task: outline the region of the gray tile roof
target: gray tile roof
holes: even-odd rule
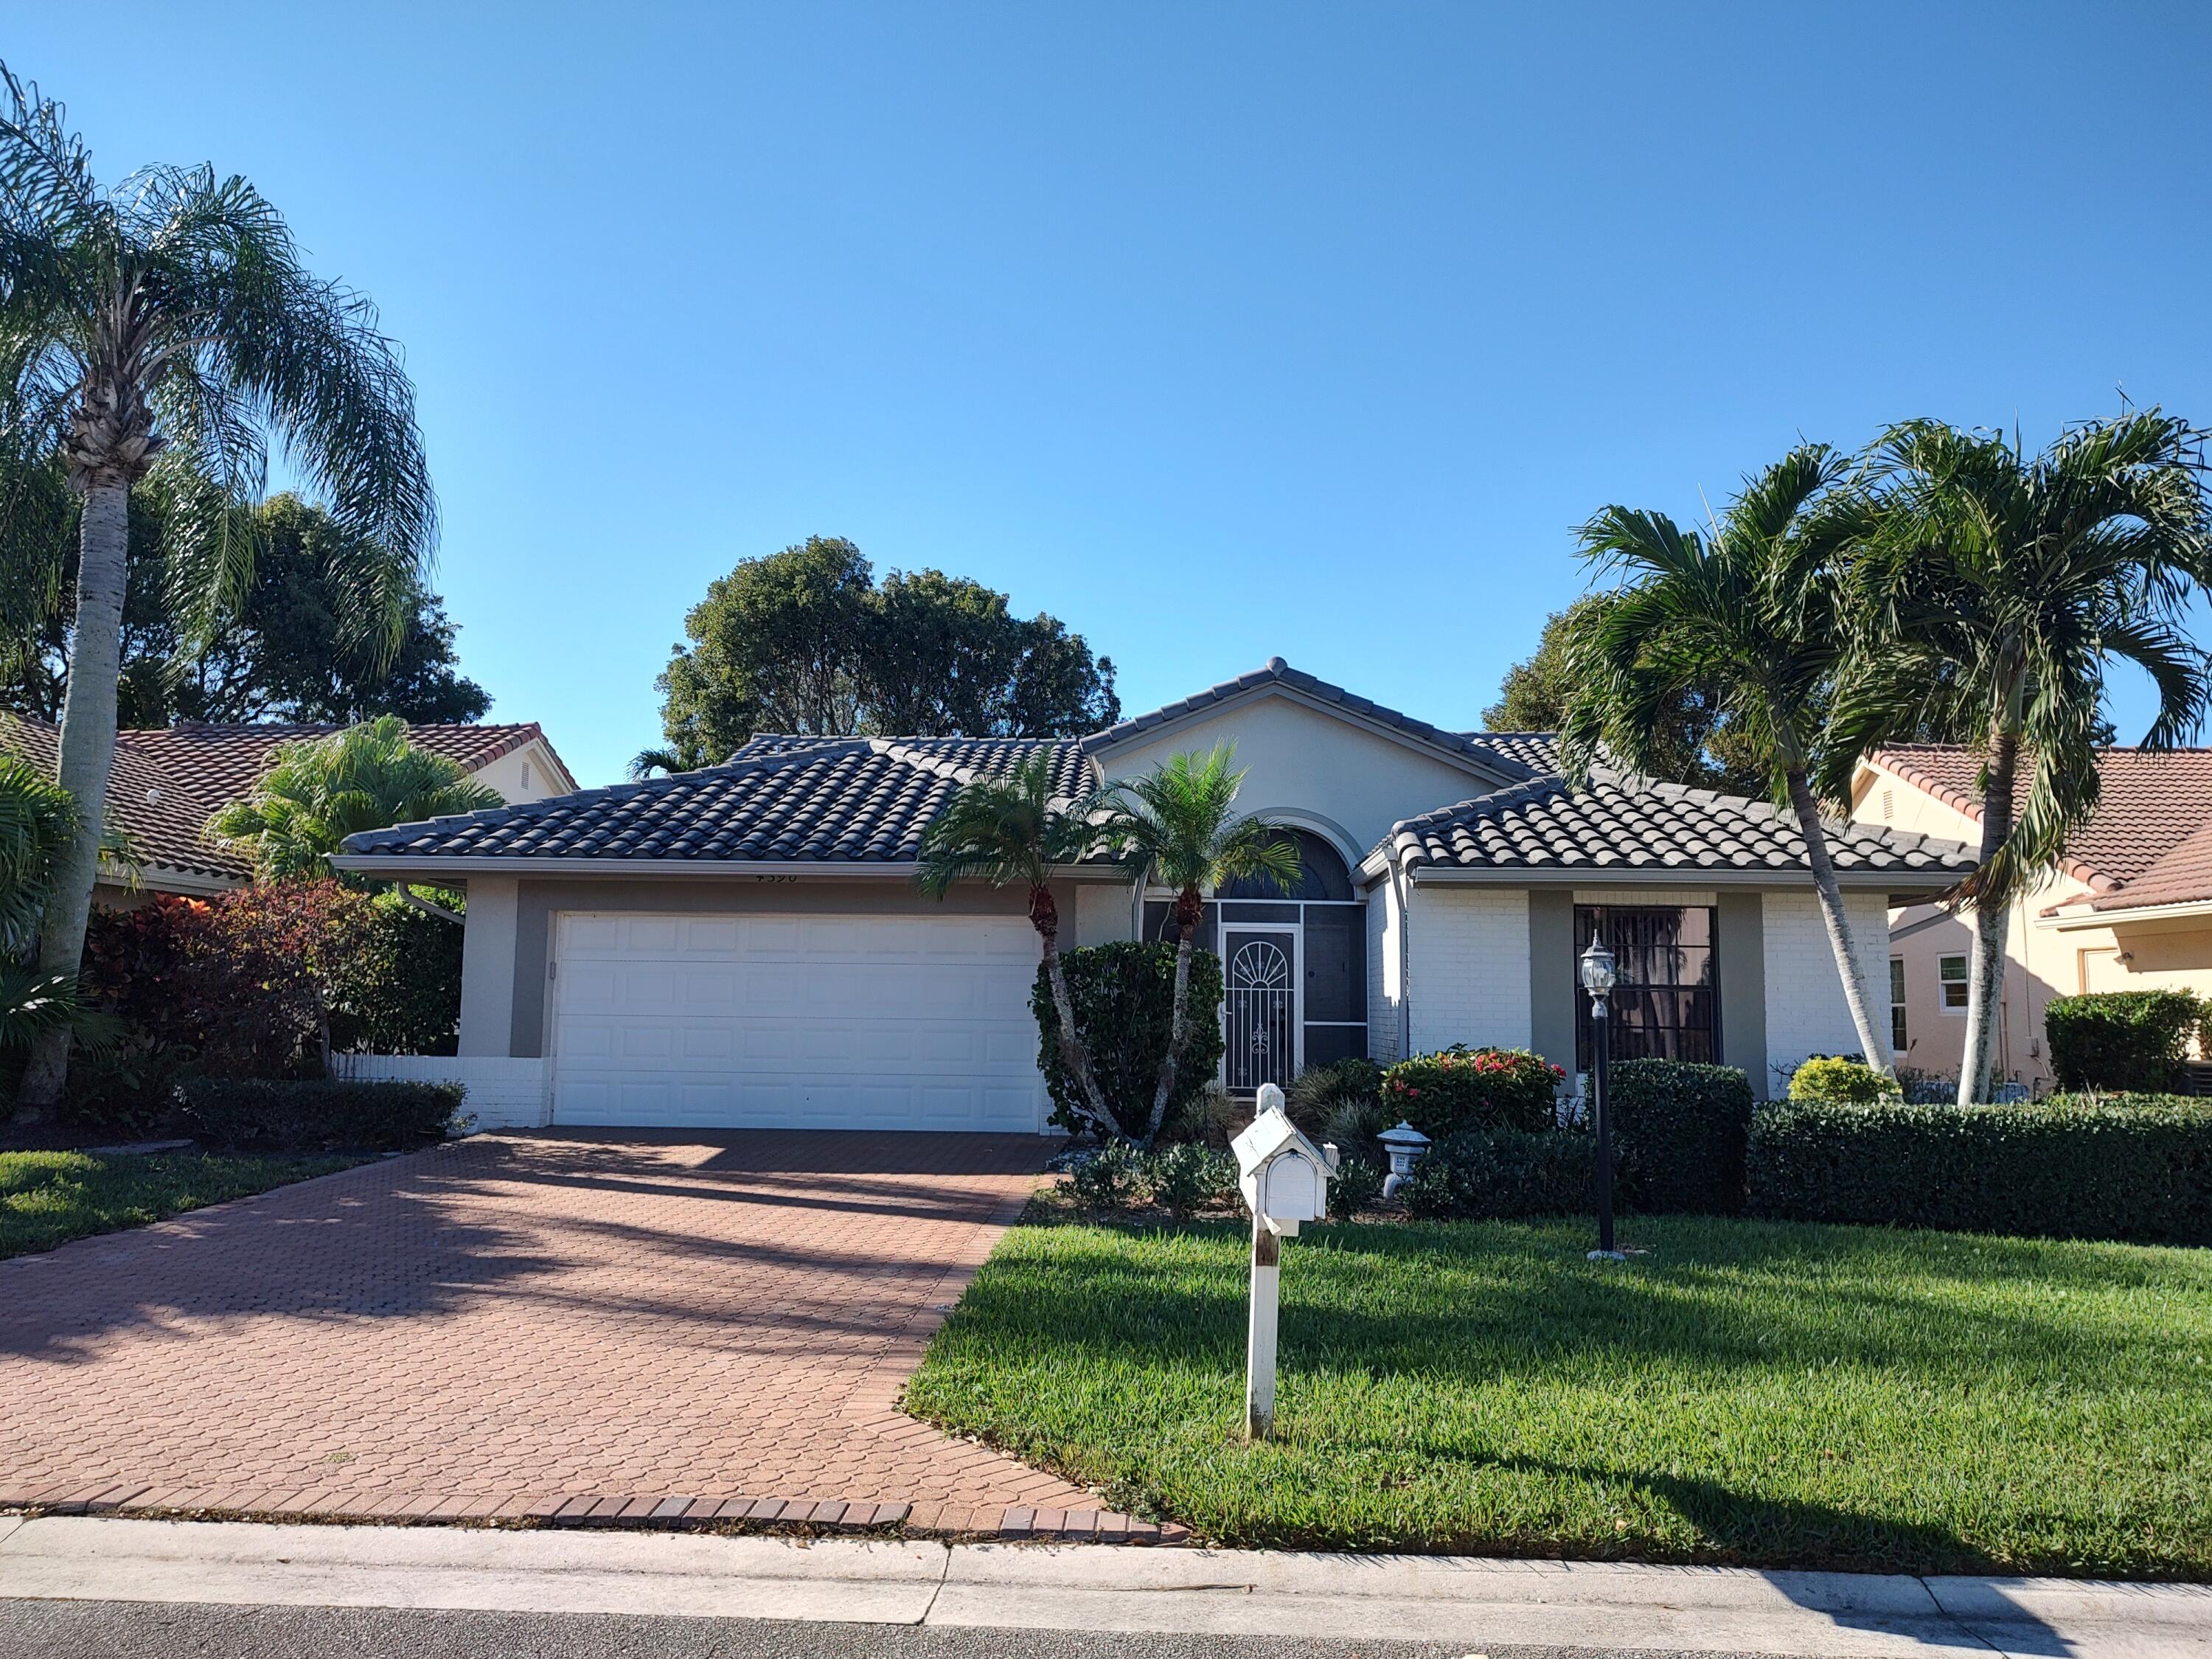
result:
[[[1796,873],[1808,871],[1804,842],[1793,817],[1768,803],[1676,784],[1632,780],[1601,771],[1580,792],[1557,775],[1545,776],[1395,825],[1388,845],[1404,865],[1521,872],[1728,872]],[[1860,823],[1830,821],[1829,850],[1839,872],[1961,876],[1973,867],[1973,852],[1965,845]]]
[[[1532,776],[1534,769],[1506,752],[1491,746],[1481,734],[1464,734],[1443,730],[1378,704],[1304,672],[1293,669],[1280,657],[1272,657],[1264,666],[1084,738],[1084,748],[1093,754],[1270,684],[1284,685],[1441,750],[1476,761],[1507,780]]]
[[[427,856],[852,862],[856,865],[910,861],[917,856],[922,830],[963,781],[1043,747],[1054,753],[1056,775],[1073,792],[1088,787],[1091,771],[1078,744],[1048,739],[883,739],[763,737],[753,739],[726,764],[669,777],[596,789],[526,805],[453,817],[355,836],[345,843],[349,854]]]

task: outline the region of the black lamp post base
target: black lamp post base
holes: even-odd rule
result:
[[[1625,1252],[1619,1250],[1594,1249],[1587,1253],[1586,1261],[1595,1261],[1625,1262],[1629,1259]]]

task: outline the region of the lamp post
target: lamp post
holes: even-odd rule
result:
[[[1607,1073],[1609,1055],[1609,994],[1617,979],[1614,957],[1594,929],[1591,942],[1577,961],[1581,986],[1589,996],[1593,1043],[1592,1109],[1596,1143],[1599,1224],[1599,1248],[1589,1253],[1589,1261],[1626,1261],[1625,1254],[1615,1248],[1613,1211],[1613,1165]]]

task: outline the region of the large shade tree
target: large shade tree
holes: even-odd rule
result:
[[[407,375],[367,299],[307,270],[281,215],[242,178],[219,178],[211,167],[150,166],[104,187],[60,106],[0,67],[0,464],[9,479],[33,477],[57,453],[82,500],[75,616],[59,740],[59,781],[76,803],[80,820],[59,862],[37,958],[43,972],[76,975],[97,866],[113,747],[131,493],[159,468],[173,471],[180,537],[174,601],[204,629],[235,604],[252,580],[253,539],[234,533],[233,504],[261,495],[272,441],[354,540],[335,573],[335,593],[358,635],[393,649],[434,544],[436,511]],[[35,1119],[52,1111],[67,1075],[68,1039],[42,1038],[22,1079],[19,1111]]]
[[[1570,670],[1573,692],[1563,732],[1563,758],[1571,775],[1583,778],[1606,756],[1639,771],[1664,775],[1686,690],[1698,690],[1728,724],[1740,757],[1757,757],[1774,796],[1794,814],[1805,844],[1822,920],[1863,1054],[1886,1072],[1893,1064],[1886,1020],[1878,1020],[1832,861],[1814,780],[1822,775],[1826,704],[1850,640],[1844,623],[1843,568],[1867,528],[1865,503],[1849,482],[1853,463],[1825,446],[1804,444],[1749,479],[1707,533],[1681,528],[1663,514],[1612,505],[1587,521],[1580,534],[1580,551],[1601,573],[1621,580],[1592,624],[1575,633]]]
[[[1190,969],[1206,896],[1230,881],[1255,878],[1283,891],[1294,890],[1300,878],[1299,847],[1294,834],[1284,827],[1234,809],[1246,773],[1234,766],[1234,746],[1224,743],[1206,753],[1176,753],[1143,776],[1109,782],[1103,793],[1105,839],[1139,880],[1175,891],[1170,915],[1177,934],[1170,1042],[1164,1054],[1147,1121],[1135,1139],[1146,1146],[1158,1134],[1172,1097],[1188,1033]]]
[[[1062,1066],[1074,1082],[1091,1117],[1109,1136],[1129,1138],[1098,1083],[1077,1023],[1059,949],[1060,914],[1050,884],[1054,871],[1080,863],[1100,848],[1097,799],[1066,796],[1055,790],[1054,757],[1044,747],[1000,773],[985,774],[962,785],[924,832],[915,882],[925,894],[941,899],[963,880],[981,880],[994,887],[1018,886],[1025,891],[1027,915],[1040,939],[1042,963],[1057,1018],[1057,1037]]]
[[[1981,836],[1978,867],[1960,891],[1975,915],[1960,1103],[1988,1097],[2010,906],[2057,866],[2069,836],[2094,813],[2100,794],[2096,746],[2106,738],[2105,678],[2113,661],[2133,662],[2149,677],[2159,706],[2142,744],[2160,750],[2186,742],[2200,728],[2212,695],[2206,657],[2188,635],[2187,607],[2212,577],[2212,526],[2203,489],[2203,433],[2155,409],[2072,428],[2036,457],[2002,434],[1922,420],[1896,425],[1876,443],[1875,531],[1856,569],[1866,641],[1836,701],[1837,767],[1898,732],[1931,726],[1964,731],[1980,750]]]

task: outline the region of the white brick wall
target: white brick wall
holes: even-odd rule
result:
[[[1768,891],[1762,895],[1767,1053],[1770,1088],[1780,1093],[1787,1075],[1776,1076],[1775,1066],[1792,1069],[1810,1054],[1855,1054],[1861,1048],[1814,896],[1811,891]],[[1846,893],[1844,903],[1878,1018],[1887,1018],[1888,915],[1884,894]]]
[[[474,1117],[476,1129],[542,1127],[550,1121],[550,1061],[544,1059],[494,1056],[428,1056],[338,1054],[331,1056],[334,1074],[349,1080],[458,1082],[465,1087],[463,1117]]]
[[[1395,896],[1392,884],[1387,880],[1368,890],[1365,914],[1368,1021],[1367,1036],[1369,1057],[1386,1065],[1398,1059],[1399,1006],[1395,990],[1398,971],[1398,934],[1395,921]]]
[[[1528,896],[1525,890],[1437,884],[1415,886],[1410,923],[1412,1020],[1411,1042],[1414,1053],[1426,1053],[1461,1042],[1471,1046],[1526,1047],[1531,1040],[1530,936]]]

